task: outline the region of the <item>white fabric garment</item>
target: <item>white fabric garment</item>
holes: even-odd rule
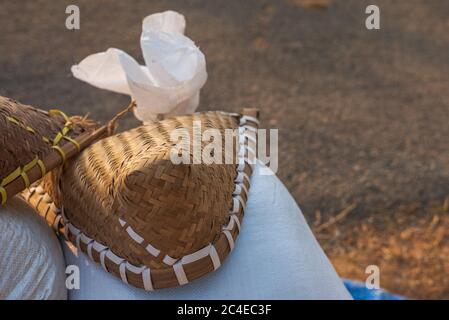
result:
[[[134,109],[136,117],[143,122],[149,122],[157,119],[159,115],[168,116],[193,113],[199,104],[199,91],[207,80],[206,63],[204,55],[199,49],[194,42],[184,35],[186,25],[184,16],[174,11],[167,11],[147,16],[143,21],[140,43],[145,62],[145,66],[140,66],[136,60],[122,50],[111,48],[104,52],[93,54],[87,57],[71,69],[74,76],[79,79],[99,88],[129,95],[136,101],[138,107]]]
[[[67,263],[80,266],[80,290],[69,290],[69,299],[144,299],[148,300],[171,299],[350,299],[351,297],[326,256],[315,239],[295,201],[281,182],[275,175],[261,175],[259,164],[253,175],[248,204],[242,226],[242,231],[237,240],[233,251],[218,270],[181,287],[160,290],[149,292],[126,285],[117,278],[106,272],[98,265],[89,260],[82,252],[78,253],[75,247],[63,243]]]
[[[0,299],[22,300],[60,299],[67,299],[67,294],[65,283],[65,262],[59,242],[52,229],[48,227],[43,219],[21,199],[16,197],[4,206],[0,207]]]

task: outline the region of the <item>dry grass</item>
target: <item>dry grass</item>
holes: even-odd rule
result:
[[[361,280],[366,279],[365,268],[369,265],[379,265],[381,274],[381,286],[389,291],[401,294],[411,298],[424,299],[449,299],[449,278],[447,274],[449,270],[449,198],[441,203],[434,203],[425,207],[418,204],[413,204],[399,208],[396,212],[392,213],[387,212],[374,215],[363,221],[355,222],[348,219],[340,223],[334,223],[327,228],[321,228],[320,232],[315,232],[320,242],[339,273],[342,277]]]
[[[289,2],[295,5],[300,6],[306,8],[311,8],[324,9],[328,7],[330,5],[331,1],[332,0],[289,0]]]

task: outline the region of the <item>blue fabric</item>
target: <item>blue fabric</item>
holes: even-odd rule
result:
[[[370,289],[366,288],[365,283],[358,281],[344,279],[343,281],[345,286],[352,296],[354,300],[406,300],[406,298],[402,296],[390,293],[381,289]]]

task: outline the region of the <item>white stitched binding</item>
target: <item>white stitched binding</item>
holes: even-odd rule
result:
[[[105,256],[108,251],[106,248],[105,250],[101,251],[100,254],[100,262],[103,268],[106,272],[109,272],[106,266],[105,261]]]
[[[144,266],[136,266],[132,264],[127,261],[126,262],[126,266],[127,270],[135,274],[140,274],[144,271],[146,267]]]
[[[225,226],[221,229],[231,231],[233,230],[235,225],[235,221],[232,217],[231,215],[228,223],[229,224]]]
[[[106,257],[115,264],[118,265],[119,265],[126,260],[122,258],[113,253],[111,250],[107,250],[106,253]]]
[[[239,232],[240,232],[240,228],[241,228],[239,219],[238,219],[237,215],[233,214],[232,216],[231,214],[231,219],[234,221],[237,226]]]
[[[241,171],[242,172],[238,172],[238,174],[236,178],[235,182],[240,183],[242,183],[244,180],[245,179],[249,182],[250,182],[250,178],[249,177],[245,172]]]
[[[221,262],[217,252],[214,245],[211,244],[210,247],[209,255],[212,261],[214,268],[214,270],[216,270],[221,266]]]
[[[224,233],[228,241],[229,247],[231,252],[234,248],[234,240],[230,231],[225,229],[223,229],[223,233]]]
[[[79,249],[77,250],[83,251],[81,250],[80,241],[81,237],[81,233],[78,233],[76,236],[76,247]]]
[[[163,260],[163,264],[164,263],[170,266],[171,266],[177,262],[178,260],[171,257],[167,255],[166,255]]]
[[[150,244],[148,244],[145,249],[151,254],[155,257],[159,256],[160,252],[161,251],[155,248],[155,247]]]
[[[126,263],[124,260],[120,263],[119,268],[120,276],[123,282],[126,282],[124,283],[128,284],[128,281],[126,273]]]
[[[242,184],[239,184],[240,188],[243,190],[245,195],[248,196],[249,194],[249,192],[245,184],[244,183],[240,183]]]
[[[83,243],[87,245],[88,244],[94,240],[90,238],[83,233],[81,233],[81,240]]]
[[[240,204],[244,210],[246,205],[243,199],[240,195],[237,195],[233,197],[233,210],[232,208],[231,214],[235,214],[239,213],[240,209]]]
[[[71,233],[75,235],[76,237],[80,232],[80,230],[76,228],[73,224],[69,223],[68,224],[69,228]]]
[[[108,249],[109,248],[100,243],[96,241],[94,241],[93,246],[94,250],[98,252],[100,252],[104,251]]]
[[[128,234],[136,243],[141,244],[146,240],[141,236],[130,226],[129,226],[125,229]],[[153,245],[149,244],[145,247],[145,250],[155,257],[158,257],[161,251],[153,246]],[[122,227],[124,227],[128,224],[127,223],[126,221],[120,218],[119,217],[119,222]]]
[[[235,188],[233,194],[234,195],[240,195],[242,191],[242,187],[241,184],[235,184]]]
[[[120,218],[118,219],[121,226],[124,227],[126,224],[126,222]]]
[[[237,195],[238,200],[241,205],[243,209],[244,210],[246,206],[246,204],[242,197],[239,195],[238,197]]]
[[[238,196],[237,196],[233,198],[233,208],[231,212],[232,213],[234,214],[239,212],[240,206],[240,205],[239,201],[237,197],[240,197]]]
[[[129,226],[126,229],[127,232],[132,239],[139,244],[143,243],[144,239],[144,238],[139,235]]]
[[[189,282],[185,273],[183,266],[182,261],[179,261],[173,265],[173,269],[176,277],[178,281],[179,285],[184,285],[188,283]]]
[[[151,278],[151,273],[150,268],[145,268],[143,272],[142,271],[142,276],[143,280],[144,288],[146,291],[152,291],[154,290]]]
[[[192,262],[196,261],[208,256],[210,252],[210,245],[209,245],[191,254],[184,256],[181,260],[181,264],[188,264]]]
[[[92,249],[94,241],[93,241],[89,243],[87,247],[87,251],[88,255],[91,260],[94,260],[92,253]]]

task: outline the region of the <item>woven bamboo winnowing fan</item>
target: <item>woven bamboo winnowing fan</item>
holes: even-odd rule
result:
[[[97,141],[64,166],[60,172],[27,193],[26,197],[53,226],[57,225],[70,241],[93,260],[100,263],[105,270],[118,276],[125,282],[147,290],[171,287],[185,284],[217,269],[232,250],[239,231],[247,200],[252,166],[255,155],[255,145],[258,122],[258,112],[254,109],[245,109],[242,114],[232,114],[221,112],[209,112],[166,119]],[[183,129],[192,139],[187,143],[193,153],[194,135],[199,135],[194,123],[201,128],[202,133],[209,129],[217,129],[221,134],[223,154],[226,143],[226,129],[233,129],[235,134],[230,137],[236,149],[229,164],[174,164],[169,155],[173,147],[170,136],[173,129]],[[200,143],[201,152],[206,150],[208,141]]]
[[[31,184],[44,176],[48,172],[61,164],[96,139],[100,137],[106,132],[105,128],[99,130],[95,123],[80,117],[67,117],[62,111],[56,110],[45,111],[26,105],[5,97],[0,97],[0,205],[4,204],[9,199],[26,188]]]

